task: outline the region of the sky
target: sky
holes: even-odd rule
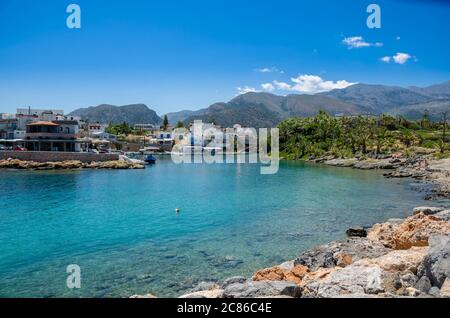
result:
[[[314,93],[361,83],[407,86],[425,86],[450,80],[450,3],[446,1],[373,1],[343,0],[339,1],[263,0],[126,0],[39,0],[0,0],[0,112],[14,112],[16,108],[23,107],[64,109],[67,113],[77,108],[107,103],[117,105],[144,103],[161,115],[170,112],[186,109],[195,110],[206,107],[215,102],[230,100],[239,94],[250,91],[264,91],[281,95],[297,93]],[[366,10],[370,3],[377,3],[381,9],[381,29],[369,29],[366,22],[369,15]],[[81,7],[81,29],[67,28],[67,6],[73,3]]]

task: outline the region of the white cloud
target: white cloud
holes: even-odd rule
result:
[[[291,90],[291,85],[287,83],[283,82],[280,82],[275,80],[274,82],[273,80],[273,83],[278,90]]]
[[[383,46],[383,43],[379,42],[372,43],[368,42],[365,41],[362,36],[354,36],[352,37],[348,37],[344,38],[342,42],[348,47],[348,49],[358,48],[369,47],[376,46],[374,47],[379,47]]]
[[[393,56],[393,58],[394,62],[398,64],[404,64],[413,57],[410,54],[406,53],[400,53],[400,52]]]
[[[335,89],[342,89],[351,86],[357,83],[351,83],[345,80],[333,81],[329,81],[323,80],[320,76],[314,75],[300,75],[295,78],[291,78],[292,83],[290,84],[285,82],[273,81],[274,86],[279,90],[288,91],[299,92],[304,93],[311,94],[328,91]]]
[[[275,88],[273,84],[271,83],[265,83],[261,85],[262,89],[266,91],[273,91]]]
[[[280,70],[276,67],[264,67],[266,68],[261,68],[254,70],[261,73],[277,73],[284,74],[284,71]]]
[[[400,53],[396,53],[396,55],[392,56],[386,56],[381,58],[380,60],[386,63],[394,62],[394,63],[403,65],[403,64],[407,63],[410,59],[414,59],[414,61],[417,61],[417,58],[412,56],[411,55],[407,53],[403,53],[399,52]]]
[[[238,95],[244,94],[252,92],[258,92],[258,90],[257,89],[253,87],[246,86],[244,87],[237,87],[238,93]]]

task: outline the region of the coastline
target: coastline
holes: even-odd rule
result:
[[[450,260],[448,256],[450,252],[450,206],[442,207],[416,207],[412,215],[404,219],[390,219],[383,223],[376,224],[369,228],[355,227],[347,231],[348,238],[312,248],[300,254],[297,258],[269,268],[259,270],[251,278],[238,276],[228,278],[221,282],[202,282],[188,293],[179,298],[256,298],[260,297],[287,298],[340,298],[345,297],[372,298],[423,297],[450,297]],[[321,159],[312,161],[331,166],[361,169],[381,169],[387,171],[384,175],[389,178],[403,178],[408,177],[434,184],[433,195],[427,199],[439,197],[450,198],[450,159],[435,160],[428,156],[417,156],[413,158],[390,158],[365,160],[349,159]],[[149,294],[142,296],[135,295],[131,298],[156,298]]]
[[[50,162],[45,162],[27,161],[16,159],[12,159],[11,158],[4,160],[0,160],[0,169],[25,170],[67,170],[90,169],[145,169],[144,165],[137,163],[128,162],[123,160],[105,161],[84,162],[77,160],[73,160]]]

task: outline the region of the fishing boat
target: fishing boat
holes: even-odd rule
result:
[[[148,164],[155,164],[156,162],[156,158],[152,155],[148,155],[145,159],[144,161]]]

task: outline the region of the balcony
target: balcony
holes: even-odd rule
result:
[[[74,140],[80,138],[80,135],[78,134],[57,133],[56,133],[55,133],[35,132],[37,133],[26,133],[25,138],[25,139],[32,140]]]

